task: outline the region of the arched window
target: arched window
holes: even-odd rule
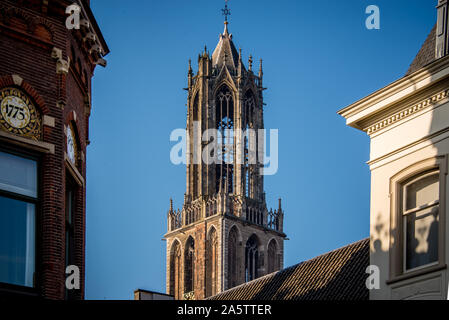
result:
[[[255,234],[253,234],[248,240],[246,244],[245,251],[245,278],[246,282],[256,279],[258,277],[259,257],[259,250],[258,252],[259,242]]]
[[[246,127],[255,128],[256,126],[256,102],[253,94],[251,90],[249,90],[245,93],[244,104],[244,108],[245,118],[244,116],[245,121],[244,126]]]
[[[199,155],[198,141],[190,141],[191,146],[192,158],[191,160],[193,172],[192,173],[192,199],[194,200],[198,197],[200,193],[199,188],[199,166],[193,157],[196,151],[197,157],[201,157],[200,153]],[[194,100],[192,112],[193,112],[192,118],[193,122],[190,129],[192,133],[195,127],[194,123],[199,121],[199,96],[197,93]],[[191,138],[195,137],[195,134],[191,134]]]
[[[402,184],[401,196],[402,214],[402,229],[404,236],[404,271],[407,271],[437,263],[439,259],[438,255],[439,247],[439,225],[440,221],[439,217],[440,207],[440,172],[437,170],[432,170],[415,176]]]
[[[232,94],[230,90],[227,86],[222,86],[218,91],[216,97],[216,127],[220,133],[221,141],[218,141],[218,163],[216,167],[217,187],[217,193],[221,186],[226,192],[233,193],[233,174],[234,170],[233,166],[234,152],[234,103]]]
[[[206,297],[212,296],[218,293],[218,288],[218,239],[216,230],[213,227],[209,233],[209,236],[207,242],[207,249],[206,272],[207,280],[206,293]]]
[[[268,273],[272,273],[278,270],[279,270],[279,266],[277,252],[277,245],[275,240],[271,240],[268,246]]]
[[[190,237],[187,241],[185,249],[185,253],[184,276],[184,293],[194,292],[195,264],[195,254],[194,241],[192,237]]]
[[[238,271],[237,267],[238,265],[237,256],[238,258],[237,251],[237,247],[238,235],[236,227],[233,227],[229,233],[228,239],[227,272],[227,288],[229,289],[238,285]]]
[[[257,136],[250,137],[249,130],[253,130],[257,129],[256,112],[256,104],[254,96],[252,92],[249,90],[245,93],[244,104],[244,122],[243,126],[246,130],[246,133],[244,137],[244,151],[245,167],[244,165],[245,193],[246,197],[250,198],[254,198],[254,188],[255,182],[254,165],[256,164],[257,156]]]
[[[390,249],[390,272],[392,279],[414,272],[426,272],[445,265],[444,252],[444,241],[445,226],[442,222],[445,218],[446,196],[445,196],[447,172],[447,155],[423,160],[404,168],[390,179],[391,198],[390,196],[391,208],[390,242],[392,245]],[[377,251],[382,249],[381,235],[376,234],[374,243]]]
[[[174,295],[175,299],[179,299],[182,295],[181,290],[181,248],[179,243],[180,242],[176,241],[172,246],[170,253],[170,295]]]

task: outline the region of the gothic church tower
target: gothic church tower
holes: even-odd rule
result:
[[[283,241],[285,237],[283,230],[283,212],[280,198],[278,209],[267,211],[263,186],[262,163],[264,139],[256,134],[237,134],[237,132],[247,132],[264,128],[263,115],[263,81],[262,60],[257,74],[253,73],[252,59],[250,55],[247,69],[242,61],[241,51],[237,51],[228,28],[228,23],[226,18],[224,31],[211,57],[206,49],[198,58],[198,72],[194,74],[190,61],[188,70],[187,163],[186,191],[182,209],[175,210],[171,200],[168,215],[168,231],[165,236],[167,245],[167,269],[166,291],[177,299],[203,299],[243,283],[283,268]],[[214,153],[207,149],[209,138],[205,142],[203,133],[213,128],[220,134],[213,139],[219,147],[212,163],[203,161],[201,154]]]

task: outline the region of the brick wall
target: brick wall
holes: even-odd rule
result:
[[[66,145],[66,126],[71,122],[75,131],[79,157],[76,167],[82,182],[76,190],[74,222],[74,264],[80,268],[81,278],[81,290],[75,291],[73,296],[78,299],[84,299],[85,247],[86,148],[88,144],[88,124],[90,112],[90,82],[95,66],[78,33],[65,27],[65,7],[72,3],[67,1],[52,1],[47,4],[41,1],[12,1],[0,0],[0,80],[0,87],[13,86],[25,91],[32,99],[41,115],[53,120],[47,123],[43,122],[42,142],[54,145],[54,153],[39,153],[22,145],[18,146],[14,139],[1,141],[0,146],[10,147],[20,152],[31,152],[39,156],[39,166],[40,196],[37,214],[36,290],[38,296],[53,299],[65,299],[65,197],[66,175],[71,174],[65,159]],[[61,61],[71,60],[69,71],[57,71],[58,60],[53,56],[54,47],[62,51]],[[13,80],[13,76],[24,80],[19,84]]]
[[[250,224],[236,217],[226,216],[225,217],[217,215],[200,221],[196,223],[176,231],[166,236],[167,240],[167,254],[166,258],[167,274],[166,282],[167,294],[170,294],[170,253],[173,245],[177,240],[181,247],[181,292],[184,293],[184,254],[187,241],[191,236],[195,242],[195,299],[199,300],[206,298],[206,283],[211,280],[206,277],[206,262],[207,252],[205,242],[207,236],[212,228],[216,229],[218,240],[218,279],[216,279],[218,286],[218,293],[228,289],[227,279],[228,235],[232,227],[236,227],[238,231],[237,258],[238,263],[237,267],[238,279],[237,284],[241,284],[245,282],[245,244],[252,235],[256,235],[259,242],[259,254],[264,255],[259,269],[259,277],[267,274],[268,258],[268,245],[273,238],[277,244],[277,252],[281,259],[279,269],[283,269],[283,237],[278,233],[274,231],[270,231],[260,226]],[[176,300],[183,298],[175,296]]]

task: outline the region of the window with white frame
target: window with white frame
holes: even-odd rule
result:
[[[402,193],[401,206],[402,220],[403,242],[403,268],[404,272],[432,265],[438,263],[439,259],[438,253],[439,249],[440,198],[440,174],[439,170],[432,170],[420,174],[408,180],[401,185]]]

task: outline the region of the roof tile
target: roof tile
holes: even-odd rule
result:
[[[436,46],[436,23],[431,31],[423,45],[412,63],[409,68],[406,74],[407,75],[411,74],[425,66],[436,60],[435,56]]]
[[[365,284],[367,278],[366,269],[369,264],[369,239],[365,239],[322,255],[312,259],[241,285],[219,294],[210,298],[212,300],[368,300],[369,292]]]

